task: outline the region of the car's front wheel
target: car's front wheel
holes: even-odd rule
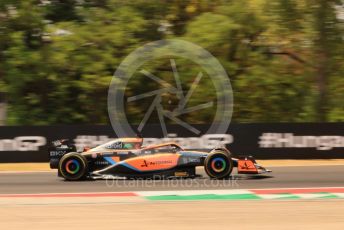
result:
[[[88,163],[86,158],[82,155],[78,153],[74,152],[65,155],[60,159],[58,169],[59,176],[60,175],[65,179],[71,181],[81,180],[86,178],[88,171]]]
[[[218,179],[222,179],[227,178],[229,177],[232,171],[233,167],[233,162],[230,156],[230,155],[223,151],[212,151],[206,158],[204,162],[204,167],[207,174],[210,178]]]

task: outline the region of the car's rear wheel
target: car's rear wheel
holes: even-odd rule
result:
[[[227,152],[221,151],[212,151],[206,158],[204,162],[204,167],[207,174],[210,178],[218,179],[222,179],[227,178],[229,177],[232,171],[233,167],[233,162],[230,156]]]
[[[88,163],[86,158],[82,155],[78,153],[73,152],[65,155],[61,158],[59,164],[58,168],[59,174],[60,175],[65,179],[71,181],[82,180],[86,178],[88,171]]]

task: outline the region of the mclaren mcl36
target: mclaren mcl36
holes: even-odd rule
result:
[[[207,174],[210,178],[219,179],[229,178],[235,166],[239,174],[258,174],[272,172],[257,164],[253,158],[249,156],[245,157],[234,158],[230,152],[225,148],[216,148],[209,152],[199,151],[191,151],[185,150],[176,143],[166,143],[148,146],[142,146],[143,138],[119,138],[91,149],[87,148],[77,153],[75,145],[70,144],[68,140],[62,140],[54,141],[49,149],[50,167],[54,169],[58,168],[58,176],[62,177],[66,180],[73,181],[88,179],[123,178],[123,179],[146,178],[192,178],[196,177],[196,166],[203,166]]]

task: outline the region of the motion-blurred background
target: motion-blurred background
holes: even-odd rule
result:
[[[344,229],[344,195],[344,0],[0,0],[0,222],[3,229],[31,229],[67,229],[74,226],[84,229],[167,229],[171,228],[192,229],[278,229]],[[253,155],[259,164],[273,169],[273,174],[260,177],[241,177],[235,174],[228,180],[209,180],[203,177],[190,180],[137,180],[113,180],[64,183],[49,166],[48,150],[52,141],[67,138],[81,151],[86,147],[94,147],[109,141],[117,136],[110,124],[107,105],[109,85],[117,68],[126,56],[139,47],[160,39],[179,39],[191,42],[209,51],[225,68],[233,88],[234,104],[232,121],[226,133],[206,133],[214,118],[214,107],[183,114],[182,120],[202,131],[199,135],[167,119],[168,135],[164,136],[155,111],[142,133],[146,145],[173,141],[186,149],[210,150],[219,147],[219,140],[237,157]],[[187,106],[194,106],[217,100],[211,79],[205,74],[193,93]],[[175,59],[184,92],[188,92],[199,71],[193,60]],[[125,92],[127,97],[143,94],[161,87],[138,72],[130,80]],[[166,82],[174,83],[170,60],[174,56],[145,64],[143,68]],[[138,126],[154,98],[132,102],[125,107],[127,117],[133,126]],[[178,103],[177,95],[163,94],[162,103],[164,109],[173,111]],[[203,167],[199,167],[197,172],[204,176]],[[53,156],[62,151],[50,151]],[[303,159],[297,163],[289,159]]]
[[[174,38],[190,41],[205,48],[217,58],[225,68],[230,78],[234,94],[233,122],[321,122],[344,121],[344,1],[338,0],[171,0],[132,1],[111,0],[0,0],[0,121],[2,125],[90,124],[108,124],[107,101],[107,91],[113,74],[123,58],[136,48],[155,40]],[[131,119],[139,121],[138,117],[145,108],[145,104],[135,104],[128,109]],[[204,123],[210,110],[188,115],[188,119],[194,123]],[[198,96],[193,98],[207,97],[207,84],[200,85]],[[134,91],[141,82],[139,78],[133,80],[128,89]],[[195,77],[184,66],[181,75]],[[164,71],[158,67],[151,71],[162,77]],[[189,87],[186,81],[185,90]]]

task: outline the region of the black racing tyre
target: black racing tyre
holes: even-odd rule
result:
[[[60,159],[58,168],[58,172],[63,178],[67,180],[72,181],[82,180],[86,178],[88,171],[88,163],[86,158],[82,155],[78,153],[74,152],[65,155]]]
[[[230,158],[232,154],[231,153],[227,148],[217,148],[213,149],[210,153],[218,152],[222,152],[226,154],[227,154]]]
[[[228,178],[230,175],[232,171],[233,167],[233,163],[232,159],[228,153],[223,151],[212,151],[206,158],[204,162],[204,167],[207,174],[210,178],[217,179],[221,179]]]

